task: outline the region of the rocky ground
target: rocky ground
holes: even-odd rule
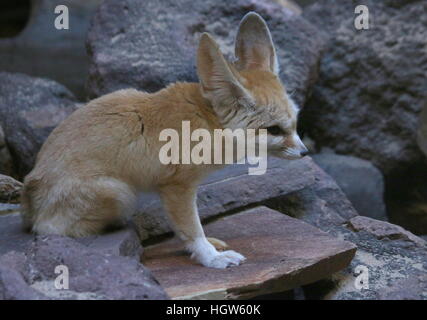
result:
[[[53,40],[36,42],[46,29],[44,8],[53,8],[57,1],[43,0],[31,12],[32,19],[22,34],[12,39],[0,39],[0,72],[0,89],[0,299],[124,299],[215,298],[227,299],[277,297],[292,299],[427,299],[427,244],[419,235],[427,234],[427,85],[426,76],[427,56],[423,48],[427,34],[427,4],[423,1],[364,1],[372,16],[370,30],[354,29],[354,7],[359,1],[318,1],[252,0],[168,1],[106,0],[98,7],[98,0],[72,5],[73,10],[81,10],[79,28],[70,33],[67,44],[55,44],[60,34],[52,33]],[[82,96],[95,97],[126,86],[153,92],[176,80],[196,81],[194,58],[198,35],[205,31],[212,33],[228,57],[232,58],[232,43],[238,22],[245,12],[255,10],[267,20],[277,47],[282,79],[289,91],[303,109],[300,128],[306,142],[312,141],[314,155],[292,163],[270,158],[267,174],[257,177],[247,176],[247,166],[231,166],[213,174],[199,187],[198,204],[208,235],[226,240],[232,248],[246,255],[249,260],[239,268],[208,271],[192,262],[172,235],[158,197],[153,194],[141,195],[137,210],[126,229],[101,236],[76,240],[58,236],[38,237],[21,232],[19,197],[22,179],[32,168],[38,151],[52,129],[83,103]],[[68,265],[70,290],[58,290],[55,286],[57,265]],[[65,56],[60,76],[49,61],[72,44],[74,55]],[[43,42],[44,46],[38,47],[44,55],[28,59],[28,51]],[[88,57],[81,52],[87,28]],[[360,271],[367,277],[362,289],[357,285]],[[30,71],[19,59],[38,67]],[[82,68],[71,70],[76,61],[82,61]],[[50,68],[43,68],[45,61],[48,55]],[[84,89],[84,73],[88,74],[85,94]],[[95,11],[90,28],[89,18]]]
[[[294,298],[321,299],[425,299],[427,284],[426,274],[427,246],[424,240],[396,225],[366,217],[359,216],[336,183],[310,159],[286,163],[273,159],[267,174],[255,179],[247,174],[247,167],[242,165],[232,166],[218,172],[201,186],[198,200],[201,214],[208,235],[225,239],[232,248],[245,254],[249,260],[241,267],[224,270],[209,270],[192,262],[176,240],[169,240],[170,231],[158,200],[148,195],[142,196],[140,209],[133,218],[128,229],[98,237],[75,240],[61,237],[35,237],[20,231],[20,216],[16,213],[0,215],[0,226],[0,292],[7,298],[115,299],[166,298],[165,292],[171,298],[224,298],[229,299],[257,297],[290,290]],[[62,264],[70,267],[70,291],[65,292],[55,289],[55,266]],[[355,285],[358,266],[365,266],[369,273],[369,289],[358,289]],[[131,278],[124,277],[126,272],[133,273]],[[144,252],[141,256],[141,240],[144,245]]]
[[[427,52],[423,49],[427,35],[427,3],[423,1],[388,0],[380,1],[335,1],[323,0],[306,7],[302,15],[318,28],[326,42],[326,49],[320,66],[319,81],[315,84],[311,98],[306,105],[301,119],[303,130],[316,142],[317,148],[328,147],[333,149],[338,153],[355,156],[367,160],[380,169],[385,178],[385,199],[390,219],[419,234],[427,234],[427,213],[426,209],[427,189],[427,160],[417,144],[417,129],[420,125],[420,113],[427,100]],[[366,5],[369,9],[370,17],[370,28],[366,30],[357,30],[354,26],[354,8],[358,4]]]

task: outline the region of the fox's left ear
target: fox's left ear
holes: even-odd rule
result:
[[[208,33],[203,33],[201,36],[197,56],[197,70],[201,85],[202,93],[204,97],[211,101],[215,108],[220,107],[221,110],[215,110],[218,112],[228,114],[231,108],[237,108],[241,106],[249,106],[253,104],[252,97],[242,83],[245,79],[241,79],[237,71],[225,59],[214,39]]]
[[[276,74],[279,72],[279,68],[275,49],[270,32],[266,23],[260,15],[254,12],[250,12],[244,16],[240,23],[235,44],[235,54],[238,59],[236,63],[236,67],[241,70],[254,69],[268,70]]]

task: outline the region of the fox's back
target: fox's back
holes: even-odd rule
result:
[[[149,171],[157,175],[157,179],[161,178],[159,171],[161,167],[168,174],[168,169],[161,165],[159,161],[159,151],[162,145],[159,139],[160,132],[165,129],[181,130],[182,121],[189,120],[194,128],[201,128],[212,129],[220,126],[209,107],[205,106],[197,84],[187,83],[178,83],[156,93],[151,94],[131,89],[117,91],[103,96],[92,101],[77,110],[54,129],[43,145],[37,157],[35,168],[26,178],[26,182],[32,179],[58,180],[69,177],[82,178],[98,175],[112,176],[124,180],[132,180],[143,175],[143,171]],[[125,181],[131,183],[135,181]]]
[[[53,130],[43,145],[37,157],[35,168],[28,176],[52,173],[58,173],[71,170],[74,175],[86,175],[97,166],[96,170],[101,171],[100,162],[112,162],[115,155],[121,154],[130,145],[138,143],[138,139],[141,135],[141,121],[140,110],[137,106],[143,105],[145,93],[134,90],[121,90],[96,99],[78,109]],[[103,166],[104,172],[97,172],[97,174],[108,174],[108,166]]]

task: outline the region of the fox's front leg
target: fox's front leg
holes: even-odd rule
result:
[[[204,233],[197,210],[196,199],[196,187],[185,185],[174,185],[161,188],[160,193],[174,231],[185,244],[187,250],[191,251],[191,257],[203,265],[208,267],[221,268],[226,268],[230,266],[238,265],[246,259],[240,254],[231,250],[220,252],[209,242]]]

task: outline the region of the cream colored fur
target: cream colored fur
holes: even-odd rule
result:
[[[281,134],[268,135],[268,144],[270,153],[289,159],[300,158],[305,148],[296,133],[297,108],[289,98],[277,75],[278,67],[275,51],[267,26],[260,16],[250,12],[241,22],[236,42],[236,54],[238,61],[234,64],[227,62],[213,39],[207,33],[201,36],[198,54],[198,72],[201,83],[176,83],[156,93],[150,94],[131,89],[117,91],[94,100],[76,111],[55,129],[48,138],[39,152],[35,167],[25,179],[22,197],[24,225],[34,232],[44,234],[48,233],[79,237],[100,233],[109,227],[122,224],[126,216],[134,213],[137,193],[141,191],[157,191],[160,195],[173,228],[196,260],[205,266],[221,268],[240,264],[245,258],[238,253],[230,250],[220,252],[214,247],[225,248],[225,244],[215,239],[208,240],[204,234],[197,211],[196,200],[197,186],[205,176],[221,166],[215,165],[163,165],[159,160],[159,152],[163,143],[158,140],[162,129],[171,128],[180,132],[182,121],[190,120],[192,129],[203,128],[212,132],[217,128],[266,128],[279,125]]]

